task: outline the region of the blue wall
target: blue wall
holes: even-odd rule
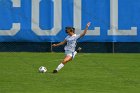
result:
[[[37,23],[32,20],[32,5],[35,0],[21,0],[20,5],[19,7],[15,7],[13,6],[13,2],[10,0],[0,0],[0,38],[0,42],[59,42],[63,40],[66,36],[65,29],[64,31],[65,26],[74,26],[74,20],[76,20],[73,16],[74,10],[74,6],[79,7],[74,4],[74,0],[62,0],[62,14],[61,18],[62,18],[61,22],[62,24],[60,29],[62,29],[55,35],[37,35],[31,28],[31,24],[33,23]],[[140,30],[139,32],[140,24],[140,0],[119,0],[118,11],[118,29],[125,30],[130,30],[132,26],[137,28],[137,35],[121,35],[117,36],[113,35],[111,36],[107,33],[110,28],[110,0],[81,0],[81,28],[78,28],[82,30],[84,29],[87,22],[90,21],[92,22],[91,26],[89,29],[94,31],[95,27],[100,27],[100,35],[87,35],[83,38],[78,41],[83,42],[140,42]],[[41,0],[40,4],[39,21],[40,26],[39,24],[40,29],[45,30],[49,30],[51,34],[51,32],[54,25],[53,20],[54,22],[54,2],[52,2],[56,0]],[[10,30],[12,27],[13,22],[14,23],[20,23],[20,29],[15,34],[11,35],[12,31],[6,32],[6,30]],[[2,33],[1,32],[5,32],[4,34]]]

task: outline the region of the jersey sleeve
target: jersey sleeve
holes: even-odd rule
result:
[[[67,41],[68,37],[68,36],[64,39]]]
[[[76,40],[80,38],[80,34],[79,34],[78,35],[77,34],[75,38]]]

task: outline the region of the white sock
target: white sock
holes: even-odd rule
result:
[[[73,59],[77,53],[77,52],[76,50],[73,54]]]
[[[64,67],[64,64],[62,62],[61,65],[60,63],[56,69],[58,71]]]

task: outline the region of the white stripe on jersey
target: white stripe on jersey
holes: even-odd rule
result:
[[[73,34],[75,35],[70,36],[69,34],[65,39],[67,42],[67,44],[64,48],[64,50],[68,50],[72,52],[76,51],[75,50],[76,44],[77,39],[81,36],[79,35]]]

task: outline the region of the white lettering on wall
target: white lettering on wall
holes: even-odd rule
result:
[[[110,0],[110,27],[111,27],[109,31],[108,29],[108,35],[118,35],[122,36],[129,35],[137,35],[137,27],[131,27],[131,30],[118,30],[118,0]]]
[[[3,36],[13,36],[19,32],[20,30],[20,23],[13,23],[12,26],[13,27],[9,30],[0,30],[0,35]],[[20,6],[21,2],[20,0],[11,0],[13,5],[13,7],[22,7]]]
[[[42,36],[53,35],[57,35],[57,33],[61,30],[62,22],[62,0],[53,0],[54,4],[54,20],[53,24],[54,24],[53,28],[50,30],[42,30],[39,26],[39,22],[40,18],[39,20],[40,12],[40,7],[39,9],[40,5],[40,2],[43,0],[32,0],[32,19],[31,23],[32,21],[31,26],[32,29],[37,35]],[[43,24],[46,25],[48,24]]]
[[[81,25],[82,21],[81,23],[82,18],[81,20],[82,14],[81,16],[82,12],[82,8],[81,10],[82,6],[81,2],[83,2],[81,0],[74,0],[74,26],[76,29],[76,33],[78,34],[82,33],[80,32],[84,30],[81,30]],[[86,35],[100,35],[100,27],[95,27],[95,30],[88,30]]]

